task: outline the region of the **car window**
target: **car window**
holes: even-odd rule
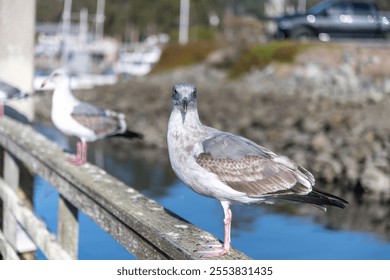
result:
[[[328,16],[329,15],[336,15],[345,14],[349,9],[348,4],[346,3],[335,3],[327,9]]]
[[[366,15],[371,14],[371,6],[367,3],[351,3],[351,7],[354,14],[359,15]]]
[[[309,14],[318,15],[318,14],[322,14],[327,10],[330,5],[330,3],[326,1],[322,2],[321,2],[316,5],[315,5],[309,10]]]

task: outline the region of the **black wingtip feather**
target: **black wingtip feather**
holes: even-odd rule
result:
[[[127,130],[124,133],[116,135],[119,136],[127,138],[131,138],[129,139],[134,138],[142,139],[144,138],[143,134],[142,134],[135,132]]]
[[[333,206],[338,207],[344,209],[348,203],[347,201],[341,198],[331,194],[323,191],[316,188],[312,188],[314,189],[311,192],[306,195],[291,194],[283,195],[278,196],[277,198],[282,200],[296,202],[312,204],[316,206],[318,206],[325,210],[326,210],[326,206]]]
[[[144,137],[144,135],[140,133],[135,132],[127,130],[125,132],[121,133],[114,134],[107,137],[122,137],[131,139],[134,138],[141,139],[141,141]]]
[[[313,188],[313,191],[317,193],[322,195],[323,196],[327,197],[329,200],[336,201],[341,204],[344,206],[341,208],[345,208],[347,203],[348,205],[349,203],[349,202],[340,197],[334,195],[326,192],[317,188]]]

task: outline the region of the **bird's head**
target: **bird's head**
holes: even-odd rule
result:
[[[43,88],[47,86],[50,83],[54,84],[54,86],[55,86],[61,83],[69,83],[70,81],[69,75],[68,74],[66,70],[62,69],[56,69],[44,80],[41,86],[41,88]]]
[[[174,109],[177,109],[182,113],[183,123],[188,110],[196,110],[197,108],[197,91],[195,86],[189,83],[179,83],[175,85],[174,86],[172,90],[172,104]]]

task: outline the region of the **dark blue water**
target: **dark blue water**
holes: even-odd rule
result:
[[[352,196],[351,204],[345,210],[334,209],[324,212],[313,207],[293,205],[272,206],[248,205],[233,206],[232,246],[255,259],[390,259],[389,224],[388,219],[390,211],[386,205],[376,205],[354,201]],[[114,139],[91,145],[89,152],[89,162],[95,162],[114,176],[135,188],[185,219],[223,240],[223,211],[218,201],[198,195],[189,189],[175,178],[166,159],[166,151],[156,150],[143,155],[139,152],[122,157],[123,153],[119,148],[127,142],[116,143]],[[84,214],[80,211],[79,216],[80,226],[79,259],[133,259],[135,258]],[[35,177],[35,186],[34,202],[37,215],[46,221],[48,228],[55,234],[57,230],[58,192],[39,177]],[[74,140],[70,141],[49,125],[36,124],[36,129],[58,143],[66,149],[74,150]],[[154,158],[149,155],[163,153]],[[39,252],[38,258],[43,259],[43,254]],[[112,149],[113,144],[116,148]]]

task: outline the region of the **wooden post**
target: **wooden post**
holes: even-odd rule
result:
[[[15,193],[13,189],[5,183],[5,181],[0,179],[0,198],[6,202],[7,210],[13,214],[18,223],[22,226],[48,259],[72,259],[69,255],[60,245],[53,234],[49,232],[44,223],[35,216],[34,212],[25,205]],[[7,259],[12,258],[12,250],[8,250],[12,247],[4,237],[3,242],[0,237],[0,251],[5,253]]]
[[[27,167],[20,163],[20,161],[17,161],[19,169],[19,186],[17,195],[25,206],[29,209],[33,211],[33,202],[34,180],[34,176]],[[18,240],[17,247],[20,253],[22,253],[21,258],[30,260],[35,258],[36,245],[32,242],[29,236],[23,231],[19,235],[23,240]]]
[[[4,178],[3,173],[3,162],[4,150],[2,146],[0,146],[0,175],[3,179]],[[3,203],[1,199],[0,200],[0,231],[4,230],[3,229]],[[2,259],[0,255],[0,260]]]
[[[5,201],[3,207],[3,229],[4,235],[10,245],[17,251],[16,239],[17,235],[17,222],[13,215],[7,208],[8,208]],[[4,180],[13,190],[16,194],[18,189],[19,181],[19,170],[14,160],[8,152],[4,152],[4,170],[3,172],[4,176]]]
[[[18,224],[13,214],[7,208],[6,202],[4,203],[3,214],[3,227],[4,235],[14,250],[20,253],[22,259],[34,259],[35,255],[34,250],[35,252],[36,247],[29,237],[24,231]],[[30,209],[32,208],[32,203],[30,198],[32,197],[32,193],[31,189],[32,181],[31,175],[26,174],[24,175],[30,177],[30,182],[29,184],[30,188],[26,188],[27,192],[24,191],[24,188],[19,188],[20,170],[16,159],[12,155],[5,151],[4,156],[3,168],[4,180]],[[27,181],[25,177],[23,181]],[[24,168],[25,172],[27,170]]]
[[[36,0],[25,1],[23,0],[0,0],[0,79],[13,85],[24,91],[32,93],[33,88],[34,62],[35,6],[36,8]],[[32,201],[33,185],[32,174],[24,167],[19,168],[16,161],[7,152],[4,157],[4,176],[5,180],[13,189],[26,206],[32,209]],[[11,213],[4,209],[3,215],[4,235],[16,251],[22,253],[21,258],[30,259],[34,257],[35,246],[24,232],[20,230],[20,227]],[[30,120],[34,119],[33,98],[10,102],[9,104],[25,115]]]
[[[19,258],[17,254],[14,250],[9,244],[2,232],[0,230],[0,260],[4,259],[9,260],[19,260]]]
[[[79,230],[78,217],[78,209],[74,206],[61,195],[60,194],[59,201],[58,224],[58,240],[63,249],[69,254],[72,259],[77,259],[78,251]]]
[[[35,23],[35,14],[36,0],[0,0],[0,7],[0,79],[1,79],[27,92],[32,92],[33,88],[34,62],[34,45]],[[34,118],[33,99],[29,99],[19,100],[9,104],[25,115],[30,120]]]

